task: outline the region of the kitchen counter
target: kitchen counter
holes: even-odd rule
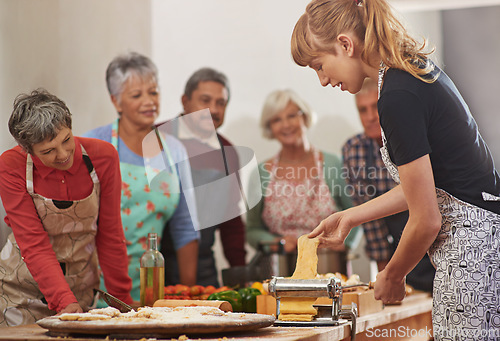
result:
[[[429,295],[422,293],[417,293],[406,298],[401,305],[386,306],[382,311],[357,318],[356,340],[360,341],[367,340],[429,340],[431,333],[431,320],[432,300]],[[347,323],[340,326],[324,327],[267,327],[252,332],[230,333],[223,335],[193,335],[192,339],[196,340],[211,341],[221,340],[225,337],[229,340],[265,340],[282,341],[303,340],[312,341],[335,340],[350,340],[351,324]],[[51,336],[47,334],[47,330],[35,324],[1,329],[0,340],[30,340],[55,341],[63,339],[70,341],[97,340],[104,340],[106,336],[84,336],[78,335],[70,336],[63,334]],[[164,340],[173,340],[170,336]],[[108,339],[119,340],[112,337]]]

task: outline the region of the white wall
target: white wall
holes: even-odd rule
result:
[[[0,4],[0,49],[1,53],[0,62],[0,135],[1,151],[14,146],[6,124],[10,116],[13,100],[18,93],[42,83],[49,89],[54,90],[57,86],[57,79],[52,72],[57,69],[58,57],[57,21],[52,19],[46,20],[50,15],[58,10],[57,3],[53,1],[51,3],[19,1],[12,1],[2,0]]]
[[[73,114],[74,131],[77,135],[95,127],[109,122],[117,117],[116,112],[110,101],[105,82],[105,71],[109,62],[117,55],[128,50],[134,50],[147,55],[151,55],[151,34],[150,5],[149,1],[125,0],[75,0],[70,1],[59,0],[59,30],[58,34],[59,44],[59,62],[56,70],[58,77],[58,95],[66,101]]]
[[[500,168],[500,134],[498,133],[500,125],[500,109],[499,105],[500,83],[498,79],[500,72],[500,41],[498,37],[500,30],[500,6],[444,11],[443,16],[444,29],[443,36],[445,41],[444,48],[446,71],[454,81],[463,96],[476,120],[482,135],[489,147],[496,162],[496,166]]]
[[[150,2],[139,0],[71,0],[0,0],[0,148],[1,152],[15,145],[8,131],[7,125],[12,109],[13,100],[19,93],[28,92],[39,87],[44,87],[57,95],[66,102],[72,113],[75,134],[80,134],[96,126],[109,122],[116,117],[105,86],[105,70],[110,60],[117,54],[130,49],[151,55],[151,37]]]

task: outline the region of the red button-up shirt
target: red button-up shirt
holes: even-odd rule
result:
[[[133,302],[130,295],[131,281],[128,275],[128,261],[124,235],[120,215],[121,179],[118,155],[114,147],[109,143],[95,139],[75,137],[76,148],[72,167],[64,171],[45,166],[36,156],[32,155],[34,191],[44,197],[59,200],[82,200],[92,193],[93,183],[88,170],[82,158],[81,144],[83,145],[92,162],[100,182],[100,202],[96,244],[100,267],[103,271],[106,287],[111,294],[128,303]],[[18,146],[3,153],[0,157],[0,195],[7,214],[5,221],[12,229],[15,237],[28,268],[48,303],[50,309],[59,311],[71,303],[77,302],[65,279],[50,243],[48,235],[43,227],[31,197],[26,188],[26,153]]]

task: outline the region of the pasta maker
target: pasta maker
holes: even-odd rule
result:
[[[280,304],[281,298],[288,297],[308,297],[312,298],[325,297],[332,299],[332,304],[314,304],[313,307],[317,309],[317,314],[312,321],[282,321],[277,319],[274,324],[277,326],[335,326],[347,323],[349,319],[352,323],[351,336],[351,340],[355,340],[356,329],[357,307],[355,303],[346,306],[342,306],[342,301],[343,289],[364,286],[372,287],[372,283],[361,283],[342,287],[340,279],[333,277],[326,279],[296,279],[280,277],[273,277],[269,283],[268,290],[271,295],[276,298],[276,316],[278,317],[280,313]]]

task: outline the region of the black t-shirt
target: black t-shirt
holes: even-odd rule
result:
[[[491,154],[480,134],[477,125],[460,93],[448,76],[436,66],[433,74],[439,73],[438,79],[433,83],[426,83],[401,70],[389,69],[386,74],[378,103],[380,122],[387,139],[389,155],[396,166],[404,165],[429,153],[436,187],[444,190],[461,200],[500,214],[500,202],[485,202],[482,198],[483,191],[500,197],[500,177],[494,166]]]

